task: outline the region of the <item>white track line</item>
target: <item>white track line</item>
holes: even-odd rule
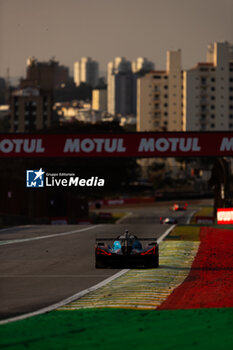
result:
[[[72,302],[79,299],[85,295],[98,289],[104,286],[110,282],[123,275],[129,271],[129,269],[124,269],[119,272],[108,278],[97,284],[78,293],[68,298],[50,306],[41,309],[37,311],[18,316],[14,317],[4,320],[0,321],[0,325],[6,324],[11,322],[18,321],[34,316],[35,316],[49,312],[62,307],[63,306]],[[171,231],[176,225],[172,225],[169,229],[165,231],[165,232],[162,236],[158,238],[157,242],[160,243]]]
[[[192,218],[193,215],[199,210],[200,210],[200,208],[196,210],[195,210],[190,213],[186,222],[186,224],[190,224],[190,222]]]
[[[27,242],[36,240],[47,239],[57,237],[64,236],[79,232],[82,232],[86,231],[91,230],[97,227],[104,226],[100,224],[98,225],[90,226],[86,228],[82,228],[82,229],[65,232],[50,235],[34,237],[29,238],[12,240],[8,240],[0,242],[0,246],[5,245],[19,243]]]
[[[0,325],[5,324],[12,322],[21,320],[34,316],[49,312],[61,307],[74,301],[79,299],[85,295],[98,289],[102,287],[108,283],[124,274],[129,271],[128,269],[124,269],[110,277],[99,283],[74,295],[66,299],[59,302],[48,307],[43,308],[37,311],[33,312],[23,315],[10,318],[6,320],[0,321]]]
[[[174,229],[176,225],[171,225],[173,226],[169,227],[170,228],[166,230],[164,234],[157,239],[158,244],[159,243],[165,238],[166,238],[167,235]]]
[[[116,225],[117,224],[123,223],[121,222],[123,221],[133,214],[132,212],[128,212],[125,216],[121,218],[116,221]]]

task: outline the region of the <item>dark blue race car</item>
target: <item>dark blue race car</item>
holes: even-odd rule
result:
[[[152,238],[144,238],[138,239],[136,235],[130,234],[127,229],[125,233],[117,237],[115,240],[107,238],[96,238],[95,257],[95,264],[96,268],[123,268],[142,267],[155,268],[159,267],[159,247],[156,239]],[[106,244],[105,241],[110,241],[112,240],[114,241],[112,245]],[[143,247],[144,242],[148,243]]]

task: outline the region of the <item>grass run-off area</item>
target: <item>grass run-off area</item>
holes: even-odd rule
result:
[[[190,222],[191,224],[195,224],[196,221],[195,220],[196,216],[213,216],[213,207],[211,206],[206,206],[208,207],[203,207],[198,210],[193,216]]]
[[[199,241],[199,236],[200,226],[198,225],[177,225],[172,231],[166,239],[173,240],[194,241]]]
[[[40,349],[54,349],[58,350],[65,349],[153,349],[159,350],[172,349],[186,350],[197,349],[214,350],[229,349],[233,348],[232,326],[233,322],[233,308],[225,308],[219,309],[215,308],[213,309],[173,310],[152,310],[146,311],[118,309],[88,309],[73,311],[55,311],[47,314],[0,326],[0,349],[20,350],[21,349],[31,349],[35,350]]]

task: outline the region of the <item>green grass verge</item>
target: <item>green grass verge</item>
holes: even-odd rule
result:
[[[191,219],[190,223],[193,224],[195,224],[195,217],[198,216],[213,216],[213,207],[211,206],[207,206],[209,207],[204,207],[200,209],[200,210],[195,213]]]
[[[121,212],[117,213],[113,213],[113,218],[116,220],[118,220],[122,218],[128,214],[126,213]]]
[[[193,224],[187,225],[189,224],[185,225],[177,225],[172,231],[166,238],[166,240],[175,240],[194,241],[199,241],[199,236],[201,226],[202,227],[213,227],[213,228],[233,230],[233,225],[227,225],[207,224]]]
[[[65,349],[112,349],[154,349],[158,350],[173,349],[181,350],[194,349],[212,350],[233,349],[233,337],[232,333],[233,315],[233,309],[224,308],[226,309],[205,309],[161,311],[155,310],[146,311],[115,309],[117,310],[101,309],[89,309],[74,311],[58,311],[24,320],[20,322],[16,322],[0,326],[0,349],[20,350],[23,349],[54,349],[58,350]]]
[[[209,207],[204,207],[198,211],[195,215],[196,216],[200,216],[198,215],[203,216],[212,216],[213,214],[213,207],[211,206]]]
[[[200,228],[199,226],[189,225],[177,225],[172,231],[167,238],[167,239],[172,240],[195,241],[199,241],[199,234]]]

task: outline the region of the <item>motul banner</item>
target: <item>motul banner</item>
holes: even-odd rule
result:
[[[233,208],[221,208],[217,209],[217,223],[220,224],[233,224]]]
[[[185,132],[168,133],[139,133],[117,134],[76,134],[72,135],[60,134],[10,134],[0,135],[0,157],[175,157],[212,156],[233,156],[233,133],[229,132],[193,133]]]

